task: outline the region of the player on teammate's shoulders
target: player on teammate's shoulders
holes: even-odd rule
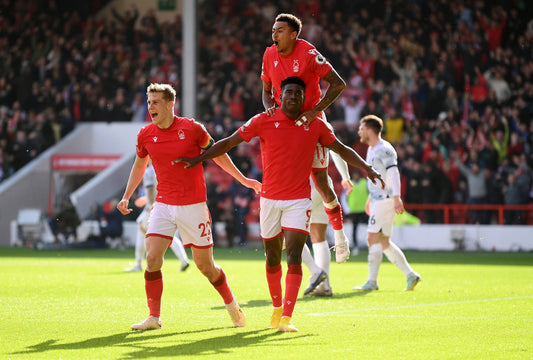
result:
[[[302,112],[298,117],[297,123],[309,123],[316,119],[327,121],[324,111],[339,96],[346,86],[343,80],[328,61],[321,55],[313,45],[299,37],[302,26],[301,20],[292,14],[279,14],[276,18],[272,30],[272,39],[274,44],[265,50],[263,57],[261,77],[263,84],[262,101],[267,114],[272,116],[276,107],[281,105],[281,83],[285,78],[293,76],[301,78],[306,84],[305,101],[303,105]],[[340,263],[346,261],[350,256],[349,242],[344,232],[342,210],[333,188],[328,179],[329,152],[319,144],[317,146],[313,167],[312,177],[318,191],[324,202],[325,210],[334,230],[335,241],[336,261]],[[328,82],[329,86],[322,98],[321,96],[320,79]],[[348,178],[343,184],[343,188],[347,187]],[[333,152],[331,156],[337,156]]]
[[[337,140],[330,125],[322,121],[316,121],[304,126],[297,126],[296,121],[301,113],[306,85],[299,77],[289,77],[282,82],[281,108],[277,108],[271,116],[263,112],[253,117],[233,134],[221,140],[199,156],[192,158],[178,158],[174,162],[186,162],[188,167],[194,167],[202,161],[222,155],[244,141],[249,142],[255,137],[260,137],[261,153],[264,165],[263,183],[260,202],[260,231],[266,254],[266,275],[273,306],[270,327],[283,332],[294,332],[299,330],[292,324],[292,316],[302,280],[302,250],[309,233],[310,214],[312,206],[309,176],[311,172],[314,151],[318,142],[336,152],[351,165],[365,170],[371,180],[384,186],[383,180],[355,151]],[[285,294],[283,294],[281,281],[283,273],[281,263],[284,238],[285,242],[288,269],[285,278]]]
[[[387,141],[381,138],[383,123],[382,119],[374,115],[367,115],[361,119],[358,133],[362,143],[369,145],[367,152],[366,161],[376,169],[387,182],[385,189],[368,182],[369,200],[367,206],[369,218],[367,231],[368,253],[368,267],[369,271],[368,280],[364,285],[353,287],[353,290],[364,291],[378,290],[377,278],[383,254],[407,276],[407,285],[405,290],[413,290],[420,280],[420,275],[411,268],[400,248],[390,240],[392,232],[395,213],[402,214],[405,209],[400,195],[401,191],[400,175],[397,164],[397,154],[393,146]]]

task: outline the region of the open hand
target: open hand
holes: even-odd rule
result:
[[[193,158],[177,158],[170,163],[173,165],[174,165],[180,162],[186,163],[185,164],[184,168],[191,168],[196,166],[199,162],[197,161]]]
[[[377,181],[375,180],[379,180],[381,183],[381,188],[384,189],[385,189],[385,183],[383,179],[380,174],[375,171],[371,166],[368,170],[367,168],[367,177],[371,180],[373,184],[377,184]]]

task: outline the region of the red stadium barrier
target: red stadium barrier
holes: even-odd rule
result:
[[[486,204],[404,204],[405,208],[409,211],[415,210],[418,211],[430,210],[443,211],[443,218],[442,223],[447,224],[455,224],[468,223],[469,211],[476,210],[497,212],[497,224],[504,225],[504,215],[506,210],[516,210],[523,211],[525,216],[522,218],[527,219],[527,224],[533,224],[533,204],[521,205]]]

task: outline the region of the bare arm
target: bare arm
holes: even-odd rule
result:
[[[226,153],[220,156],[213,159],[218,166],[219,166],[238,181],[244,186],[250,188],[254,190],[256,194],[260,193],[261,189],[261,183],[253,179],[250,179],[244,176],[238,168],[234,164],[230,157]]]
[[[352,149],[335,139],[335,142],[327,146],[329,148],[339,154],[343,160],[344,160],[349,164],[355,167],[361,168],[367,172],[367,177],[376,185],[376,180],[380,181],[383,189],[385,188],[385,183],[380,174],[375,171],[370,164],[363,160],[359,154]]]
[[[232,161],[227,154],[228,151],[242,142],[244,141],[236,130],[232,135],[217,142],[212,146],[200,155],[192,159],[188,158],[179,158],[172,161],[173,165],[179,162],[183,162],[187,164],[184,168],[191,168],[206,160],[213,159],[219,166],[243,185],[254,190],[258,194],[261,190],[261,183],[255,180],[247,178],[237,169]]]
[[[133,210],[130,208],[128,208],[130,198],[142,179],[148,162],[148,156],[141,158],[137,155],[134,163],[131,170],[125,192],[123,196],[121,201],[117,205],[117,209],[124,215],[128,214]]]
[[[314,108],[315,111],[320,112],[324,111],[328,107],[335,101],[345,88],[346,84],[342,78],[338,74],[334,68],[322,79],[329,83],[329,86],[325,94],[320,101]]]
[[[173,165],[179,162],[184,162],[187,164],[184,168],[191,168],[206,160],[213,159],[222,155],[226,153],[234,147],[243,142],[243,140],[236,130],[231,136],[225,138],[218,141],[212,146],[200,155],[194,158],[178,158],[172,161]]]
[[[274,97],[272,93],[272,83],[267,82],[263,81],[262,101],[266,112],[269,116],[273,116],[276,104]]]
[[[342,187],[346,190],[347,194],[350,194],[353,188],[353,184],[351,180],[347,163],[340,157],[340,155],[335,152],[331,152],[331,157],[338,171],[341,176],[342,181],[341,182]]]
[[[297,121],[297,124],[309,123],[314,120],[317,116],[334,102],[343,91],[347,85],[344,81],[332,67],[330,72],[322,79],[328,82],[329,86],[326,92],[317,105],[312,109],[306,111],[302,113]]]

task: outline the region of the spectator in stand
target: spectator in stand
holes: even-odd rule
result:
[[[476,15],[480,25],[485,32],[486,36],[487,43],[489,51],[492,51],[501,46],[502,42],[502,34],[504,30],[506,23],[507,17],[506,13],[500,5],[496,7],[492,8],[492,18],[489,18],[483,14],[480,10],[476,11]]]
[[[531,182],[529,176],[520,168],[514,172],[509,174],[507,178],[507,185],[503,187],[504,200],[506,205],[522,205],[527,204]],[[523,216],[525,212],[521,210],[505,210],[504,223],[507,225],[515,224],[520,225],[525,224]]]
[[[464,165],[458,155],[455,158],[455,163],[465,178],[468,186],[468,204],[479,205],[487,203],[487,193],[485,173],[477,162],[472,163],[470,168]],[[487,224],[488,222],[487,211],[475,209],[471,212],[472,216],[472,224]]]
[[[503,73],[503,69],[499,66],[492,69],[487,70],[483,75],[490,89],[494,94],[495,99],[499,105],[505,104],[506,101],[510,99],[511,95],[511,90],[508,83],[504,78]]]
[[[475,75],[471,78],[469,74],[465,74],[465,93],[468,94],[472,101],[473,108],[477,111],[482,114],[488,98],[489,97],[489,93],[485,78],[481,74],[479,69],[476,65],[475,70]]]

